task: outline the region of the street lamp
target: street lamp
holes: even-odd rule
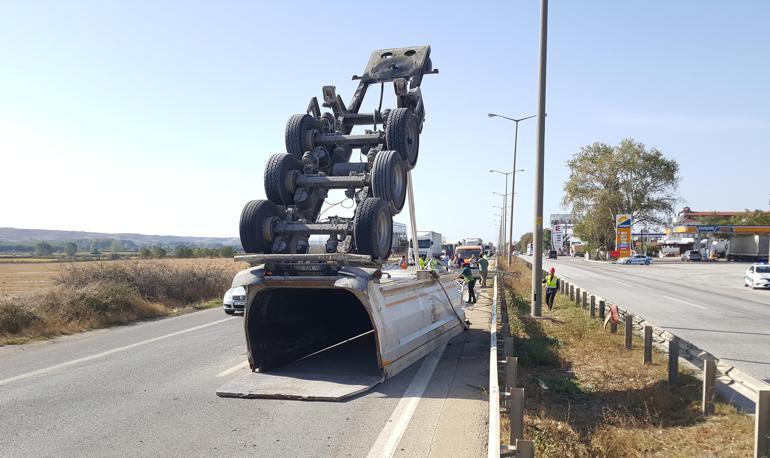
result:
[[[489,173],[497,173],[505,176],[505,196],[507,196],[508,194],[508,175],[514,174],[516,172],[505,172],[494,169],[490,169]],[[505,244],[506,240],[505,238],[506,230],[506,226],[508,218],[507,217],[507,209],[504,209],[504,222],[502,231],[503,235],[501,239],[502,243],[501,246],[505,248]],[[507,207],[507,202],[504,198],[504,202],[502,206]],[[498,192],[494,194],[499,194]]]
[[[524,170],[517,170],[516,167],[517,151],[518,129],[519,122],[533,118],[537,115],[533,115],[517,119],[493,113],[488,113],[489,118],[499,117],[511,121],[515,123],[515,136],[512,173],[513,173],[512,184],[512,192],[515,193],[515,173]],[[514,200],[512,197],[511,201],[510,218],[508,234],[508,238],[512,246],[513,243],[513,233]],[[509,246],[507,257],[507,261],[510,266],[512,258],[512,251]],[[507,179],[506,184],[507,186]]]

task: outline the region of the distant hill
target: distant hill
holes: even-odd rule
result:
[[[80,231],[71,231],[36,229],[0,228],[0,242],[26,244],[26,243],[42,241],[57,243],[75,242],[87,240],[116,240],[133,243],[140,246],[147,245],[180,245],[206,247],[231,246],[240,249],[241,245],[239,238],[209,237],[196,237],[161,235],[151,235],[131,233],[103,233]]]

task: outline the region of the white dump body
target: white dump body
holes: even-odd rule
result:
[[[374,268],[343,266],[333,275],[271,275],[262,264],[239,272],[233,282],[233,287],[242,286],[248,291],[244,319],[249,365],[255,373],[227,384],[217,391],[220,396],[247,397],[272,397],[323,400],[339,400],[363,391],[396,374],[445,343],[464,329],[465,321],[460,292],[451,273],[438,275],[425,271],[397,270],[384,273]],[[313,359],[325,358],[324,362],[313,365]]]

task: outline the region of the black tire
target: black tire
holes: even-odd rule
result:
[[[382,199],[374,197],[366,199],[358,205],[354,218],[353,236],[357,253],[369,255],[376,261],[384,261],[390,256],[392,242],[392,216],[389,203]]]
[[[295,156],[285,153],[279,153],[271,156],[266,165],[264,175],[264,185],[267,199],[279,205],[292,205],[294,202],[293,196],[294,192],[294,177],[301,169],[300,163]]]
[[[315,118],[308,114],[296,114],[291,116],[287,122],[285,133],[285,144],[287,153],[291,154],[299,160],[301,160],[304,153],[313,149],[314,145],[308,141],[307,131],[319,128]]]
[[[371,173],[372,189],[374,197],[378,197],[388,201],[394,214],[398,213],[403,209],[406,198],[407,186],[407,168],[405,163],[397,151],[387,150],[377,153],[374,160]]]
[[[388,150],[393,150],[398,151],[402,158],[407,164],[408,170],[414,168],[417,162],[419,150],[419,129],[413,115],[409,109],[403,108],[394,108],[389,114],[385,125],[386,137],[386,146]]]
[[[275,203],[265,200],[254,200],[247,203],[243,209],[240,221],[240,238],[243,249],[247,253],[259,253],[270,254],[272,251],[273,233],[270,227],[274,219],[281,217],[281,213]]]
[[[225,309],[224,312],[228,315],[234,315],[235,311],[234,309]]]

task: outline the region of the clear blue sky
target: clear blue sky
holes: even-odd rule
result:
[[[204,2],[5,1],[0,18],[0,135],[0,226],[218,236],[236,236],[239,214],[245,201],[263,196],[263,166],[269,154],[283,151],[284,122],[292,113],[303,112],[311,96],[320,96],[321,85],[334,84],[347,102],[355,86],[349,76],[362,71],[372,49],[430,43],[433,63],[442,73],[424,78],[423,88],[427,115],[415,177],[419,229],[440,231],[451,240],[470,235],[497,240],[492,206],[501,202],[491,191],[503,192],[503,176],[488,174],[490,168],[510,170],[514,130],[507,121],[486,118],[489,111],[519,117],[535,113],[539,1],[489,2]],[[559,213],[567,159],[583,145],[596,141],[614,143],[627,136],[661,149],[681,164],[683,203],[697,209],[768,208],[770,161],[770,3],[698,1],[614,2],[578,2],[551,0],[549,37],[545,214]],[[518,162],[526,171],[517,179],[516,237],[532,228],[535,121],[521,124]]]

